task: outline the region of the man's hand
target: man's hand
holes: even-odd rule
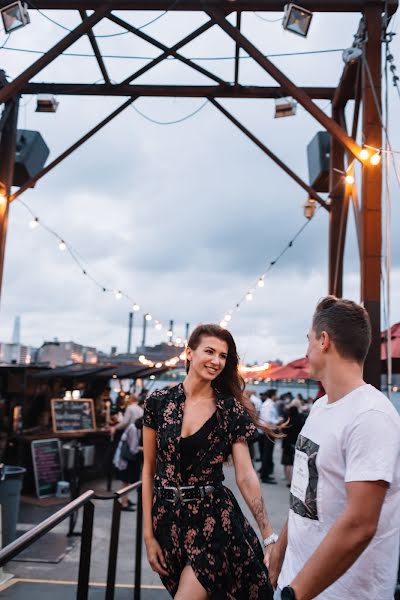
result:
[[[265,559],[264,562],[269,570],[269,577],[272,585],[274,589],[276,589],[279,575],[280,575],[284,557],[284,552],[282,553],[279,547],[275,543],[270,545],[271,550],[269,556],[269,563],[268,565]]]

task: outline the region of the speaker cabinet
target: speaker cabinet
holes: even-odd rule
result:
[[[49,149],[40,133],[36,131],[24,130],[18,130],[16,144],[16,157],[13,181],[14,186],[21,186],[27,182],[32,177],[38,173],[44,166],[49,155]]]
[[[310,185],[318,192],[329,192],[329,173],[330,153],[331,137],[329,133],[325,131],[321,131],[316,134],[307,147],[307,153]]]

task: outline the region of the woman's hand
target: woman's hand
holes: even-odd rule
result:
[[[270,559],[272,552],[274,544],[270,544],[265,548],[264,557],[264,563],[268,570],[270,567]]]
[[[166,564],[163,552],[157,540],[154,537],[149,540],[145,542],[147,554],[148,561],[153,571],[157,572],[160,575],[168,575],[166,568]]]
[[[271,544],[266,550],[264,562],[269,570],[269,578],[272,585],[274,589],[276,589],[278,580],[282,566],[283,560],[278,549],[275,544]],[[270,551],[268,557],[268,563],[266,562],[267,558],[267,551],[270,547]]]

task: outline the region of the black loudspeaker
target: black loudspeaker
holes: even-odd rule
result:
[[[316,134],[307,147],[308,164],[310,185],[318,192],[329,192],[329,173],[330,153],[331,137],[329,133],[325,131],[321,131]]]
[[[49,155],[49,149],[40,133],[36,131],[24,130],[18,130],[16,144],[16,157],[13,181],[14,186],[21,186],[27,182],[32,177],[38,173],[44,166]]]

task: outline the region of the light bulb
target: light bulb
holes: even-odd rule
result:
[[[345,176],[345,180],[347,184],[353,185],[355,183],[355,179],[352,174],[348,174]]]
[[[264,287],[265,285],[264,279],[261,277],[260,277],[257,284],[260,288]]]
[[[4,194],[0,194],[0,205],[4,205],[6,202],[6,196]]]
[[[137,312],[141,309],[140,308],[139,304],[135,303],[134,303],[132,307],[133,311]]]
[[[374,166],[377,166],[381,161],[381,156],[379,152],[376,152],[375,154],[371,156],[370,160],[370,164]]]
[[[247,301],[251,301],[253,300],[253,296],[251,292],[249,291],[246,295],[246,299]]]
[[[160,330],[162,329],[162,325],[158,320],[155,324],[155,328],[156,330]]]
[[[171,331],[170,329],[167,333],[168,337],[170,337],[170,339],[173,335],[172,329]]]
[[[361,160],[367,160],[369,157],[370,156],[370,152],[365,148],[363,148],[360,152],[359,156]]]
[[[225,329],[227,325],[227,322],[224,320],[223,319],[220,323],[220,327]]]
[[[145,318],[147,321],[151,321],[152,320],[152,316],[151,315],[147,313],[145,316]]]
[[[224,320],[227,322],[229,322],[232,318],[231,314],[227,313],[224,317]]]
[[[62,239],[60,243],[59,242],[59,247],[60,251],[65,251],[66,249],[66,245],[64,241]]]
[[[121,291],[117,291],[115,295],[116,300],[120,300],[122,298],[122,294]]]
[[[31,229],[35,229],[39,224],[39,220],[36,216],[36,218],[30,221],[29,226]]]

